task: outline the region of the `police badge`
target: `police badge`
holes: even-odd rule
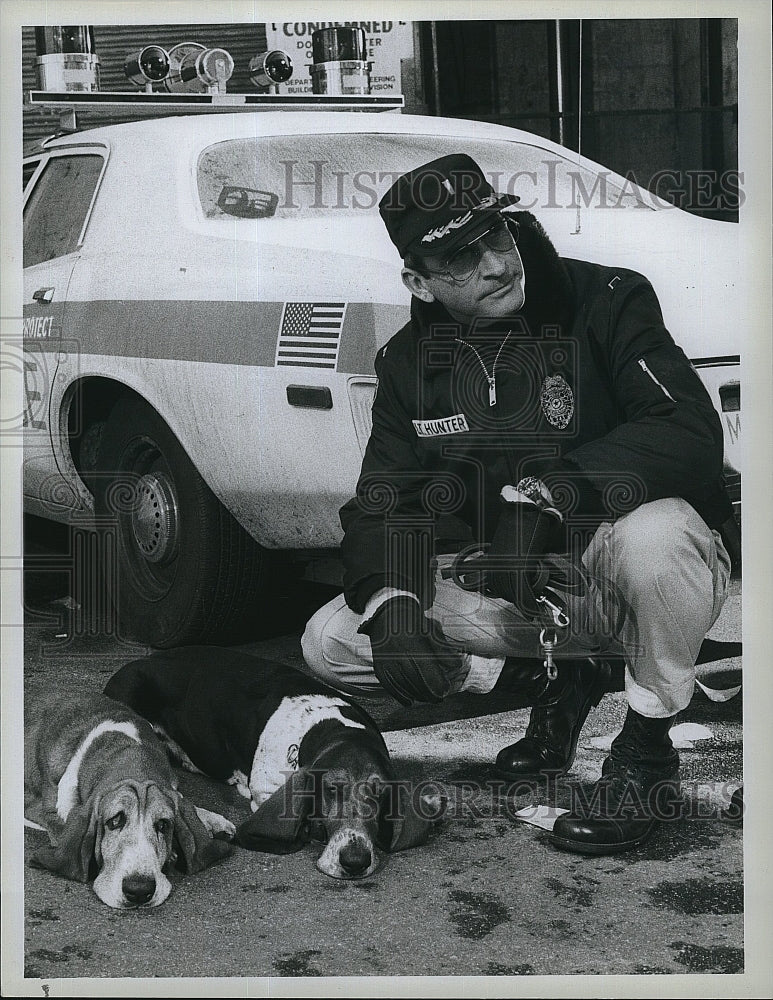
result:
[[[561,374],[557,374],[545,377],[540,394],[540,400],[543,412],[546,418],[551,425],[563,430],[567,427],[574,413],[574,399],[572,389]]]

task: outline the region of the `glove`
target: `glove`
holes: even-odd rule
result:
[[[489,588],[495,595],[513,604],[522,613],[529,617],[539,614],[539,605],[536,600],[542,593],[549,579],[549,565],[542,557],[561,548],[561,515],[553,508],[538,505],[527,500],[505,502],[488,552],[490,571],[488,575]]]
[[[463,654],[452,647],[443,640],[429,635],[427,630],[428,624],[418,602],[411,597],[399,596],[386,601],[358,631],[370,637],[375,674],[382,686],[402,704],[409,705],[418,702],[439,702],[450,693],[451,679],[459,668]]]

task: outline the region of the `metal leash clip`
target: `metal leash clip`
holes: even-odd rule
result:
[[[543,593],[535,599],[553,619],[553,627],[546,627],[541,630],[539,640],[544,656],[544,666],[548,681],[555,681],[558,676],[558,670],[554,660],[554,651],[558,640],[557,629],[568,627],[570,620],[566,608],[556,595],[556,600],[552,600]]]
[[[542,629],[540,633],[540,645],[545,657],[543,664],[549,681],[555,681],[558,675],[558,671],[553,658],[553,654],[557,639],[555,631],[551,631],[552,638],[547,638],[548,633],[548,629]]]
[[[568,626],[570,621],[565,607],[552,601],[543,594],[535,598],[536,602],[545,606],[549,611],[556,627],[561,628]]]

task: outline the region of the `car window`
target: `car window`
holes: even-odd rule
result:
[[[29,161],[23,164],[23,191],[25,191],[27,187],[39,164],[39,160]]]
[[[197,173],[199,196],[206,218],[289,218],[350,215],[376,210],[378,201],[399,175],[427,161],[452,152],[467,152],[479,162],[498,192],[519,195],[523,208],[570,208],[579,205],[605,207],[644,207],[641,194],[633,185],[623,186],[602,168],[599,173],[580,166],[570,158],[527,143],[411,135],[337,134],[271,137],[226,140],[206,148],[199,157]]]
[[[92,154],[53,156],[44,167],[24,207],[24,267],[67,254],[77,249],[103,164],[103,157]]]

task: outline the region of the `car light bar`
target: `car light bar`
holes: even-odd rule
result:
[[[331,110],[398,110],[404,107],[404,97],[400,95],[327,95],[305,94],[296,95],[252,94],[219,94],[102,92],[28,91],[26,97],[27,105],[52,109],[115,107],[131,112],[133,108],[138,114],[165,114],[170,110],[185,113],[190,110],[206,110],[226,112],[253,111],[260,108],[275,110],[284,109],[307,110],[313,108],[327,108]]]
[[[123,117],[155,117],[199,113],[231,113],[263,111],[328,111],[399,112],[404,106],[403,95],[349,95],[345,97],[330,95],[302,94],[298,95],[260,94],[186,94],[107,92],[76,93],[72,92],[28,91],[25,100],[26,105],[59,114],[59,130],[66,132],[77,131],[76,109],[119,113]]]

